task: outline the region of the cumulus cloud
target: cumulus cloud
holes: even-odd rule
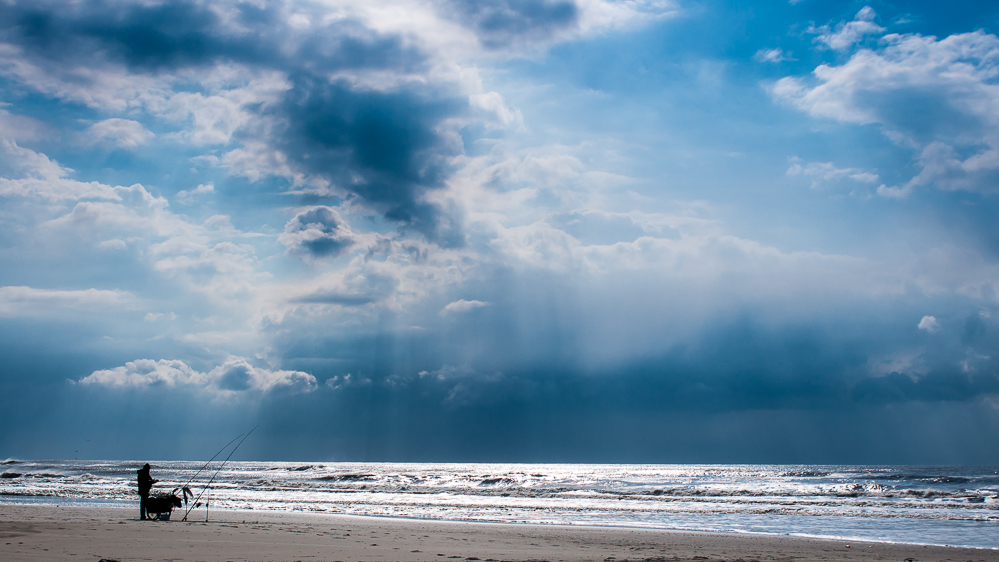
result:
[[[0,177],[0,196],[38,197],[52,201],[67,200],[94,199],[121,200],[116,188],[95,181],[83,182],[69,178],[73,171],[60,165],[44,154],[19,146],[14,141],[2,140],[0,144],[0,164],[5,169],[4,177]]]
[[[342,376],[338,375],[330,378],[325,381],[325,386],[332,390],[338,390],[353,387],[360,387],[372,385],[372,380],[362,375],[356,375],[352,373],[348,373]]]
[[[163,320],[170,320],[168,321],[176,320],[177,316],[174,312],[166,313],[159,313],[149,312],[142,318],[146,322],[157,322]]]
[[[842,22],[836,26],[835,31],[830,31],[826,25],[821,28],[810,28],[809,31],[820,34],[815,38],[815,42],[823,44],[834,50],[846,50],[862,40],[868,35],[878,35],[884,33],[885,28],[879,26],[872,21],[877,17],[875,12],[870,6],[866,6],[857,12],[853,21],[849,22]]]
[[[210,182],[205,184],[199,184],[195,189],[189,190],[182,190],[178,192],[175,197],[178,202],[185,205],[193,205],[200,196],[214,192],[214,184]]]
[[[490,306],[491,303],[475,300],[470,300],[460,299],[460,300],[452,302],[447,305],[440,311],[440,315],[457,314],[471,311],[480,308]]]
[[[276,370],[255,367],[244,358],[231,357],[222,364],[207,372],[199,372],[180,360],[156,360],[144,359],[128,362],[122,366],[111,369],[98,370],[79,380],[79,384],[119,388],[190,387],[222,395],[229,395],[249,392],[264,393],[280,391],[297,392],[310,392],[318,388],[314,375],[300,371]]]
[[[163,386],[194,385],[207,384],[206,375],[191,368],[184,361],[174,360],[157,360],[142,359],[127,363],[123,366],[110,369],[96,371],[79,380],[79,384],[115,387],[136,387],[143,388],[153,386]]]
[[[934,333],[939,330],[940,326],[936,318],[933,316],[926,315],[928,316],[923,316],[918,325],[918,329],[926,331],[930,333]]]
[[[287,223],[283,232],[277,240],[286,247],[289,252],[312,258],[336,257],[349,249],[355,243],[355,237],[347,224],[335,209],[325,206],[320,206],[299,213]]]
[[[790,76],[777,81],[772,90],[774,97],[814,116],[861,124],[878,124],[887,137],[902,146],[916,150],[919,173],[903,185],[882,190],[885,196],[904,196],[915,187],[930,186],[941,189],[994,192],[999,182],[999,95],[993,80],[999,69],[999,37],[980,31],[971,33],[957,34],[941,39],[911,34],[886,34],[877,50],[860,49],[840,66],[821,65],[814,70],[812,81]]]
[[[90,142],[98,144],[108,144],[119,148],[132,149],[148,143],[155,135],[138,122],[133,120],[118,118],[111,118],[93,124],[86,130],[86,136]]]
[[[317,388],[315,376],[301,371],[258,369],[242,358],[231,358],[222,365],[210,371],[208,375],[221,390],[236,391],[256,390],[266,392],[281,390],[296,392],[311,392]]]
[[[215,215],[200,223],[172,212],[166,199],[152,194],[140,184],[127,187],[117,187],[113,189],[117,201],[77,201],[69,209],[60,209],[57,216],[38,225],[38,230],[46,236],[104,249],[136,249],[142,251],[138,262],[127,262],[134,270],[166,282],[189,297],[205,298],[201,306],[217,306],[229,308],[229,313],[245,309],[245,304],[257,290],[255,284],[270,275],[256,270],[255,247],[247,242],[256,234],[243,232],[232,227],[227,217]]]

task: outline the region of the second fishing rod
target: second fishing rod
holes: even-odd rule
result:
[[[203,495],[210,490],[211,485],[215,480],[215,479],[239,447],[260,425],[254,427],[251,431],[245,434],[221,464],[200,494],[195,499],[185,513],[183,521],[186,521],[189,513],[195,508]],[[206,499],[206,523],[208,520],[209,511],[208,506],[208,502]],[[236,439],[240,438],[238,435]]]

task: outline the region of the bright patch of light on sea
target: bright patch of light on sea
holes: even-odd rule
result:
[[[999,548],[999,475],[994,467],[762,466],[732,465],[531,465],[507,464],[283,463],[231,462],[219,473],[207,496],[211,509],[269,510],[449,520],[542,524],[615,526],[736,533],[754,533]],[[142,462],[106,461],[7,461],[0,482],[0,503],[137,507],[135,472]],[[200,462],[152,462],[158,490],[167,491],[187,483],[204,464]],[[215,463],[190,483],[198,495],[220,463]]]

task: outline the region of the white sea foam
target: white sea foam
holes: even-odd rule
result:
[[[580,525],[622,526],[726,532],[783,534],[999,548],[999,475],[996,468],[695,465],[570,465],[239,462],[227,465],[211,487],[211,509],[285,510],[434,519]],[[143,462],[101,461],[23,461],[9,464],[0,482],[0,502],[99,505],[136,505],[135,471]],[[165,491],[187,483],[203,462],[152,462],[158,489]],[[215,463],[191,484],[197,493],[220,464]]]

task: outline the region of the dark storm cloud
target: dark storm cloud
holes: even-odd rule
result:
[[[440,368],[407,381],[419,389],[418,394],[439,396],[442,404],[451,407],[480,407],[501,402],[526,403],[532,408],[545,404],[550,408],[585,411],[624,412],[692,411],[715,412],[766,409],[811,409],[849,406],[851,384],[863,376],[867,356],[852,342],[831,343],[826,334],[805,328],[770,334],[756,325],[740,324],[706,334],[697,346],[678,346],[661,355],[610,366],[597,367],[569,362],[530,365],[504,364],[501,369],[467,373],[452,367]],[[400,381],[393,379],[390,385],[398,385]]]
[[[908,402],[946,402],[967,403],[999,395],[999,360],[995,360],[999,347],[994,339],[985,337],[994,327],[995,320],[986,312],[976,310],[972,312],[960,323],[956,317],[953,322],[946,322],[934,332],[919,359],[927,367],[909,372],[876,373],[857,382],[851,392],[852,399],[858,403],[871,404],[894,404]]]
[[[569,362],[525,365],[505,364],[502,369],[447,365],[418,372],[418,365],[433,362],[424,351],[432,336],[389,340],[383,336],[342,345],[356,351],[356,357],[327,364],[330,382],[308,399],[317,402],[286,416],[287,405],[265,404],[269,420],[283,431],[302,426],[302,415],[328,431],[313,434],[345,458],[387,459],[522,460],[589,462],[609,459],[637,462],[669,461],[812,462],[849,459],[859,462],[945,462],[957,459],[986,459],[975,449],[954,452],[944,441],[974,443],[963,428],[957,433],[936,427],[958,428],[964,412],[987,411],[991,408],[982,398],[999,394],[994,377],[969,377],[957,372],[930,374],[917,381],[896,373],[872,378],[867,365],[880,346],[869,337],[848,341],[805,326],[773,331],[757,325],[738,324],[707,333],[697,345],[679,346],[658,357],[615,366],[595,368]],[[875,384],[902,387],[895,399],[871,393]],[[313,362],[317,377],[324,368]],[[976,430],[976,439],[988,433]]]
[[[56,63],[71,61],[93,61],[94,54],[113,62],[122,62],[136,70],[158,70],[207,65],[217,62],[234,62],[283,68],[305,68],[316,71],[358,68],[415,69],[423,63],[423,56],[414,49],[404,47],[398,37],[381,35],[352,20],[341,20],[313,33],[294,30],[278,24],[282,16],[277,2],[258,6],[241,2],[225,8],[232,21],[223,21],[218,12],[205,3],[180,1],[155,4],[92,0],[71,4],[24,3],[0,6],[0,28],[5,41],[25,46],[31,56],[47,58]]]
[[[220,23],[218,15],[203,5],[189,2],[174,2],[157,5],[137,5],[128,3],[93,0],[88,2],[66,4],[20,3],[0,7],[0,22],[5,40],[22,45],[33,55],[62,61],[86,59],[98,53],[134,66],[151,68],[170,67],[209,63],[218,58],[245,60],[259,59],[261,54],[248,34],[240,38],[217,33]]]
[[[882,377],[874,377],[863,380],[853,389],[853,398],[859,402],[886,403],[908,402],[912,401],[933,402],[943,401],[954,402],[969,402],[980,398],[999,394],[999,372],[995,365],[990,365],[986,372],[967,373],[957,369],[935,370],[925,375],[916,377],[897,372],[893,372]]]
[[[460,234],[440,206],[422,201],[420,197],[428,191],[442,186],[450,173],[449,159],[461,152],[461,147],[438,130],[441,122],[460,113],[466,101],[433,90],[421,91],[414,89],[398,92],[358,91],[344,81],[331,82],[311,74],[299,73],[292,77],[293,87],[284,101],[282,112],[286,117],[287,129],[279,141],[279,148],[304,170],[330,178],[339,186],[356,194],[383,212],[387,218],[403,223],[427,235],[430,239],[450,245],[460,243]]]
[[[487,47],[499,48],[521,39],[538,40],[547,39],[557,32],[574,26],[578,21],[579,10],[574,2],[561,0],[451,0],[450,5],[455,7],[459,20],[476,30],[481,43]]]
[[[973,445],[997,429],[984,398],[999,394],[995,378],[940,371],[917,380],[897,373],[871,378],[866,365],[882,346],[873,330],[850,341],[807,326],[771,330],[744,320],[706,333],[697,343],[676,347],[659,356],[612,366],[594,367],[571,361],[519,364],[511,350],[493,350],[513,358],[505,363],[492,359],[493,367],[444,364],[448,354],[429,344],[441,335],[423,331],[393,338],[381,334],[288,349],[281,362],[288,368],[307,370],[327,383],[308,395],[268,394],[251,410],[214,404],[190,388],[157,388],[153,393],[124,388],[114,395],[90,385],[59,385],[68,366],[53,368],[45,386],[25,386],[35,372],[54,360],[42,360],[49,349],[19,352],[40,358],[9,362],[9,375],[0,379],[0,420],[16,428],[16,419],[37,419],[30,431],[3,433],[0,445],[21,455],[45,449],[36,444],[38,434],[53,436],[48,451],[99,434],[114,436],[114,445],[101,450],[104,456],[143,455],[149,436],[164,433],[163,427],[204,428],[236,434],[245,425],[261,423],[261,439],[251,457],[277,459],[623,462],[990,462],[989,451]],[[221,369],[220,388],[239,391],[248,385],[249,369],[235,361]],[[148,412],[158,424],[112,424],[135,411]],[[164,441],[170,455],[182,455],[199,442]],[[307,340],[310,336],[296,331],[295,340]],[[9,397],[27,395],[32,399],[16,401]]]
[[[344,20],[309,31],[294,30],[279,24],[283,17],[275,3],[262,8],[243,3],[227,6],[227,21],[204,3],[184,2],[143,5],[96,0],[63,7],[59,4],[17,4],[0,6],[0,32],[5,41],[23,46],[27,57],[53,68],[123,64],[133,72],[158,73],[229,62],[289,72],[291,87],[282,103],[268,114],[280,123],[269,142],[303,172],[325,178],[376,209],[389,219],[444,245],[460,245],[463,239],[453,210],[422,200],[427,191],[440,188],[451,172],[447,161],[462,151],[460,140],[450,140],[441,130],[442,122],[461,115],[468,105],[467,97],[447,90],[453,86],[401,85],[388,90],[364,89],[343,80],[329,81],[329,73],[354,70],[384,70],[406,74],[425,70],[426,56],[403,44],[399,37],[379,34],[354,21]]]
[[[596,366],[575,359],[570,351],[563,359],[546,361],[524,356],[523,347],[507,341],[517,353],[496,346],[464,364],[432,344],[439,334],[415,334],[402,338],[353,338],[348,341],[305,341],[300,336],[296,345],[288,347],[286,361],[295,366],[295,357],[322,357],[324,348],[356,351],[354,356],[338,355],[337,370],[313,372],[320,379],[361,372],[372,384],[363,386],[340,385],[337,392],[364,394],[353,399],[372,404],[408,402],[408,408],[497,409],[511,413],[524,410],[557,410],[573,415],[588,411],[603,416],[654,414],[664,412],[715,414],[761,410],[846,411],[903,403],[980,403],[982,399],[999,395],[999,370],[992,361],[974,366],[975,372],[964,372],[954,359],[954,350],[948,347],[928,354],[923,360],[941,365],[927,373],[913,376],[871,370],[871,360],[898,342],[886,342],[868,329],[866,336],[846,337],[825,329],[803,326],[769,329],[746,320],[702,334],[697,342],[676,346],[662,354]],[[493,323],[493,317],[479,317],[447,337],[456,349],[475,348],[475,324]],[[478,340],[498,341],[501,337],[479,334]],[[496,314],[503,306],[494,306],[483,314]]]

